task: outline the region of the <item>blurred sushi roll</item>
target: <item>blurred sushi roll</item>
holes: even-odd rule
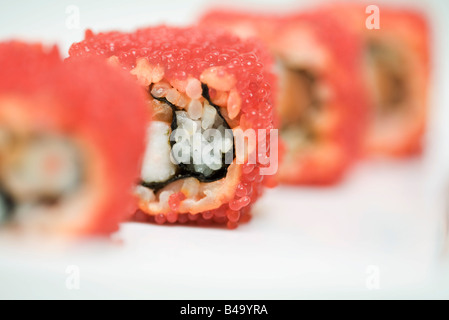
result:
[[[428,97],[430,62],[429,55],[429,30],[427,24],[426,17],[418,11],[391,8],[387,5],[378,5],[371,9],[361,5],[339,4],[329,6],[326,10],[336,18],[342,21],[362,38],[364,47],[364,73],[371,103],[369,129],[365,142],[365,150],[368,155],[378,155],[398,157],[405,157],[421,153],[426,124],[428,109]]]
[[[285,144],[286,151],[280,169],[280,179],[283,183],[320,185],[338,182],[361,153],[363,139],[366,128],[366,119],[367,103],[362,68],[362,46],[359,36],[325,11],[316,11],[278,16],[227,11],[210,11],[201,18],[200,23],[203,27],[225,29],[244,38],[256,37],[264,41],[278,61],[278,73],[280,77],[278,101],[279,101],[278,114],[280,121],[280,135]]]
[[[56,48],[47,51],[42,45],[14,42],[0,43],[0,157],[0,227],[2,231],[35,234],[66,236],[95,235],[106,234],[118,229],[119,222],[126,218],[124,214],[132,203],[132,185],[138,175],[138,164],[143,152],[146,121],[146,115],[144,95],[131,77],[106,65],[103,61],[96,60],[63,62]]]
[[[260,151],[257,144],[248,144],[246,156],[239,163],[236,158],[236,130],[254,130],[256,137],[266,141],[270,135],[268,130],[273,129],[273,105],[271,91],[274,76],[268,71],[271,67],[271,60],[268,53],[255,41],[243,42],[236,37],[210,31],[203,31],[197,28],[171,28],[162,26],[138,30],[133,33],[114,32],[94,34],[88,30],[84,41],[72,45],[69,51],[71,58],[89,55],[102,56],[111,63],[118,65],[130,72],[147,92],[147,101],[153,113],[152,120],[147,129],[149,136],[140,176],[141,180],[135,191],[140,209],[135,218],[142,221],[153,221],[160,224],[168,222],[209,224],[214,222],[234,229],[240,221],[249,220],[249,211],[269,178],[260,171],[271,164],[258,160],[252,163],[250,155]]]

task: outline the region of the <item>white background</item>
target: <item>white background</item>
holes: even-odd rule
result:
[[[425,9],[429,12],[434,33],[433,50],[435,63],[431,101],[432,110],[426,152],[422,158],[404,162],[374,161],[359,164],[342,184],[333,188],[279,188],[269,191],[255,207],[253,221],[234,230],[173,226],[160,226],[125,223],[112,241],[93,241],[66,246],[42,245],[14,245],[9,242],[0,242],[0,298],[220,298],[225,299],[258,298],[386,298],[449,297],[449,265],[445,252],[446,199],[449,188],[449,87],[448,5],[443,1],[425,1]],[[64,55],[72,42],[81,40],[86,27],[97,31],[113,29],[127,30],[158,23],[182,25],[194,22],[196,17],[212,3],[208,1],[75,1],[33,1],[17,0],[13,2],[2,1],[0,11],[0,40],[16,38],[59,44]],[[66,27],[68,5],[76,5],[80,11],[80,27],[73,30]],[[308,5],[302,1],[261,1],[272,8],[282,11],[294,6]],[[69,290],[74,273],[69,270],[79,270],[79,290]],[[261,6],[260,1],[244,1],[243,6]],[[424,1],[401,1],[406,3],[424,7]],[[377,275],[381,286],[377,289],[372,286]]]

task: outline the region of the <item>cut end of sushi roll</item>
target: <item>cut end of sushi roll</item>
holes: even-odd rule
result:
[[[361,150],[363,133],[366,120],[364,113],[366,106],[361,74],[361,46],[358,38],[347,30],[341,24],[320,12],[307,13],[289,16],[284,23],[278,23],[275,33],[280,35],[272,40],[272,47],[282,64],[280,102],[281,136],[285,142],[287,150],[280,172],[281,181],[290,184],[332,184],[340,181],[350,166],[358,157]]]
[[[366,72],[373,102],[373,110],[370,131],[366,141],[366,153],[373,155],[387,155],[397,157],[406,157],[421,153],[427,118],[427,101],[429,70],[429,56],[428,32],[424,16],[414,13],[385,10],[382,15],[383,25],[381,32],[375,34],[365,33],[367,43],[366,50]]]
[[[183,94],[166,82],[159,82],[149,87],[151,103],[157,111],[149,128],[148,143],[143,163],[141,176],[142,180],[141,185],[157,191],[174,181],[192,177],[201,182],[211,182],[226,178],[227,170],[234,157],[234,140],[231,128],[222,114],[221,108],[211,102],[208,86],[200,83],[197,79],[192,78],[188,80],[189,89],[195,90],[191,93],[197,100],[186,94]],[[196,95],[201,89],[201,96]]]
[[[20,232],[67,236],[96,233],[96,228],[101,231],[103,226],[95,224],[101,221],[95,222],[98,207],[110,191],[102,187],[107,174],[102,168],[106,165],[95,146],[69,134],[61,132],[58,128],[33,124],[44,119],[39,119],[28,110],[35,107],[46,108],[34,99],[24,99],[10,98],[6,100],[0,98],[0,121],[1,131],[0,156],[2,160],[0,166],[0,196],[2,204],[0,207],[1,225],[10,229],[15,229]],[[104,217],[107,226],[108,217]],[[106,227],[105,232],[112,231]]]
[[[131,188],[143,147],[144,126],[145,106],[144,97],[130,77],[109,67],[102,61],[75,61],[64,64],[55,50],[49,52],[39,45],[11,42],[0,44],[0,69],[11,77],[0,79],[0,228],[28,233],[73,237],[83,235],[107,234],[118,229],[118,223],[126,218],[125,213],[131,201]],[[135,106],[135,113],[131,116],[123,112],[131,100]],[[91,91],[94,86],[100,86],[99,92]],[[131,123],[135,126],[131,130],[127,128]]]
[[[69,53],[72,58],[88,54],[101,55],[106,59],[128,70],[147,93],[148,108],[152,111],[152,118],[147,128],[147,144],[141,170],[140,182],[135,189],[140,211],[136,212],[136,220],[149,221],[159,223],[213,222],[233,228],[240,222],[248,219],[250,207],[260,195],[265,178],[259,171],[265,164],[259,162],[249,163],[248,154],[243,163],[236,163],[234,130],[259,129],[273,129],[273,110],[270,88],[273,78],[269,70],[271,63],[269,56],[257,42],[242,42],[238,38],[215,32],[205,32],[197,28],[179,28],[157,27],[139,30],[132,34],[120,33],[93,34],[82,42],[72,46]]]
[[[380,29],[370,29],[366,27],[366,5],[346,4],[329,5],[326,9],[328,13],[341,20],[362,39],[364,54],[364,74],[371,105],[368,131],[364,143],[364,152],[369,156],[406,157],[420,154],[422,150],[423,137],[426,129],[430,64],[429,49],[429,30],[426,17],[422,12],[382,4],[378,5],[380,14]]]
[[[83,152],[77,142],[59,134],[44,131],[34,132],[19,131],[4,121],[2,125],[0,153],[1,161],[0,171],[2,188],[0,194],[3,203],[0,216],[7,218],[16,218],[21,214],[25,216],[41,207],[61,208],[64,201],[82,188],[86,178],[84,170],[87,166]],[[3,121],[6,116],[0,112]],[[4,106],[5,102],[1,101],[0,105]],[[14,103],[15,108],[18,105]]]

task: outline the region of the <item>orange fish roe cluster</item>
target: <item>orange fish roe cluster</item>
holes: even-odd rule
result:
[[[237,37],[218,32],[206,32],[197,28],[173,28],[162,26],[153,28],[142,29],[132,33],[113,32],[94,34],[90,31],[86,31],[85,40],[72,45],[69,51],[70,57],[84,56],[89,55],[109,57],[116,56],[121,66],[128,70],[134,69],[138,58],[146,58],[150,65],[158,65],[163,66],[166,80],[185,80],[189,75],[199,79],[202,72],[211,67],[225,67],[220,72],[225,72],[234,76],[236,80],[235,86],[242,100],[241,110],[250,128],[261,128],[268,129],[273,127],[273,109],[272,88],[274,84],[274,75],[269,71],[272,65],[270,56],[258,41],[241,41]]]
[[[89,184],[99,171],[103,171],[95,185],[101,189],[92,206],[76,213],[76,218],[62,219],[62,209],[55,213],[45,226],[45,233],[105,234],[117,230],[119,223],[126,218],[125,213],[132,203],[132,198],[129,191],[138,173],[138,163],[144,149],[143,138],[145,134],[146,117],[145,97],[128,74],[116,70],[99,59],[86,59],[64,63],[60,57],[57,48],[47,50],[39,44],[28,44],[17,42],[0,43],[0,69],[4,76],[0,78],[0,99],[14,99],[13,111],[19,112],[16,121],[25,130],[34,130],[38,133],[47,134],[57,134],[78,141],[85,152],[85,170],[89,170],[89,166],[93,161],[101,163],[101,170],[92,170],[86,173],[83,180]],[[0,102],[0,122],[4,130],[6,121],[3,116],[10,105]],[[128,104],[133,104],[133,113],[127,112]],[[82,205],[84,200],[80,199],[76,204]],[[39,219],[34,216],[26,219]],[[71,205],[68,211],[73,210]]]
[[[252,217],[250,212],[251,206],[247,206],[237,211],[232,210],[226,205],[224,205],[219,208],[211,211],[207,211],[197,214],[182,214],[174,212],[170,212],[166,214],[149,215],[139,209],[135,214],[132,220],[138,222],[146,222],[160,224],[172,224],[176,223],[182,225],[209,226],[213,226],[220,227],[225,226],[229,229],[236,229],[240,223],[246,223],[250,221]]]
[[[257,129],[266,129],[264,140],[269,141],[270,129],[274,129],[274,95],[276,79],[271,71],[273,66],[272,59],[261,43],[255,40],[243,41],[236,37],[219,31],[210,31],[194,27],[185,28],[159,27],[141,29],[131,33],[112,32],[95,34],[87,30],[84,41],[73,44],[69,51],[70,57],[91,56],[101,56],[133,73],[139,68],[143,57],[146,68],[152,72],[143,83],[145,87],[150,83],[157,83],[163,79],[175,87],[179,84],[193,78],[207,84],[210,98],[220,100],[224,91],[227,95],[228,114],[232,121],[231,129],[238,126],[243,130],[255,129],[258,136]],[[272,183],[271,177],[260,175],[260,169],[264,166],[268,167],[271,163],[261,164],[258,156],[256,164],[239,164],[239,181],[231,192],[231,196],[220,205],[203,212],[181,212],[180,207],[187,196],[180,192],[172,194],[168,201],[170,211],[158,212],[144,211],[151,216],[146,218],[140,210],[136,214],[136,220],[151,221],[158,223],[189,223],[208,224],[213,223],[226,224],[230,228],[235,228],[238,222],[249,220],[249,209],[262,192],[264,185]],[[197,94],[188,83],[184,90],[190,97]],[[270,153],[268,145],[266,156]]]

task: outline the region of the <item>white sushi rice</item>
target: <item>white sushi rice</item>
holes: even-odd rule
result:
[[[188,106],[188,113],[189,117],[193,120],[198,120],[202,115],[203,107],[200,101],[198,100],[191,100],[191,101]]]
[[[153,191],[147,188],[140,185],[137,185],[134,189],[134,194],[137,196],[141,199],[148,202],[155,200],[155,196]]]
[[[214,123],[215,123],[217,115],[217,112],[215,108],[206,103],[204,106],[202,116],[202,127],[203,129],[207,129],[211,128]]]
[[[218,116],[217,110],[205,101],[201,117],[196,121],[189,119],[189,112],[180,111],[176,111],[176,115],[178,128],[174,131],[175,143],[172,150],[189,150],[189,155],[187,158],[185,154],[179,155],[179,151],[172,154],[175,158],[176,162],[192,165],[191,169],[206,176],[210,176],[213,172],[223,168],[222,155],[227,152],[232,148],[232,138],[225,134],[224,120]]]

